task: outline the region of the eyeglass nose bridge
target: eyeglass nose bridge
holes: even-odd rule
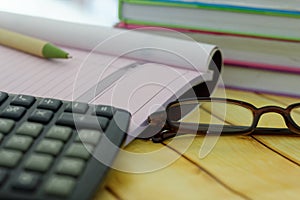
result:
[[[278,106],[265,106],[257,109],[257,113],[261,115],[266,113],[270,113],[272,112],[277,113],[283,116],[284,114],[285,116],[286,111],[287,110],[283,108]]]
[[[256,127],[262,115],[268,113],[275,113],[280,114],[283,118],[287,127],[293,130],[295,129],[294,126],[296,125],[292,124],[292,119],[290,118],[289,111],[287,109],[277,106],[266,106],[264,107],[258,108],[255,113],[254,119],[253,126]],[[298,130],[297,132],[299,132]]]

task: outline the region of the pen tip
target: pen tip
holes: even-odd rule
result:
[[[71,59],[72,57],[72,56],[68,54],[67,57],[67,59]]]

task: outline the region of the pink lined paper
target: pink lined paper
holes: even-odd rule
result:
[[[65,48],[74,58],[67,60],[49,60],[36,57],[15,50],[0,46],[0,58],[1,62],[0,71],[0,90],[11,93],[32,95],[42,97],[58,98],[64,100],[73,100],[92,87],[104,78],[121,68],[137,61],[119,57],[117,60],[111,56],[95,53],[87,57],[87,52],[75,49]],[[166,65],[154,63],[147,63],[129,70],[125,75],[114,83],[96,98],[92,103],[110,105],[127,110],[132,114],[132,122],[130,126],[129,134],[133,136],[133,138],[139,134],[136,130],[146,120],[149,113],[155,111],[160,105],[164,105],[169,101],[174,100],[174,95],[179,95],[193,86],[188,83],[196,84],[212,78],[212,74],[200,72],[182,68],[171,67]]]

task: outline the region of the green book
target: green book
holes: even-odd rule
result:
[[[275,2],[270,5],[267,0],[239,0],[224,1],[218,0],[156,0],[119,0],[119,16],[120,20],[126,23],[131,24],[177,28],[193,30],[197,30],[220,33],[234,34],[277,39],[300,41],[300,12],[298,8],[300,7],[300,2],[295,0],[280,2]]]

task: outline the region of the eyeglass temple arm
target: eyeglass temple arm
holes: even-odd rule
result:
[[[287,128],[271,128],[261,127],[257,127],[254,132],[251,133],[251,135],[288,135],[286,134],[293,135],[298,135],[299,137],[299,134],[294,133]]]
[[[188,131],[185,133],[178,133],[178,132],[174,130],[170,130],[171,127],[167,127],[166,118],[167,120],[167,115],[165,111],[160,111],[150,115],[148,118],[149,125],[138,138],[143,139],[150,139],[155,143],[161,142],[168,139],[176,136],[189,134]],[[288,128],[272,128],[260,127],[256,127],[254,131],[249,133],[250,134],[242,134],[245,135],[287,135],[285,134],[294,135],[300,135],[290,131]],[[197,129],[197,134],[207,134],[207,129],[201,130]],[[232,131],[230,131],[226,133],[221,133],[221,135],[237,135],[237,133],[229,133]],[[191,129],[195,130],[195,124],[193,124],[193,128]],[[210,125],[208,124],[207,123],[206,127]],[[218,131],[222,131],[220,130],[218,129]],[[190,126],[188,129],[191,128]]]
[[[251,133],[249,135],[289,135],[298,136],[300,135],[292,132],[287,128],[274,128],[258,127]],[[176,136],[183,135],[187,135],[190,133],[177,133],[173,132],[166,130],[168,131],[163,131],[151,137],[151,140],[155,143],[159,143]],[[238,135],[235,133],[221,133],[221,135]]]
[[[148,122],[148,124],[138,136],[137,139],[152,139],[156,135],[161,135],[165,132],[164,131],[166,124],[166,112],[164,111],[159,111],[150,115],[147,120]]]

